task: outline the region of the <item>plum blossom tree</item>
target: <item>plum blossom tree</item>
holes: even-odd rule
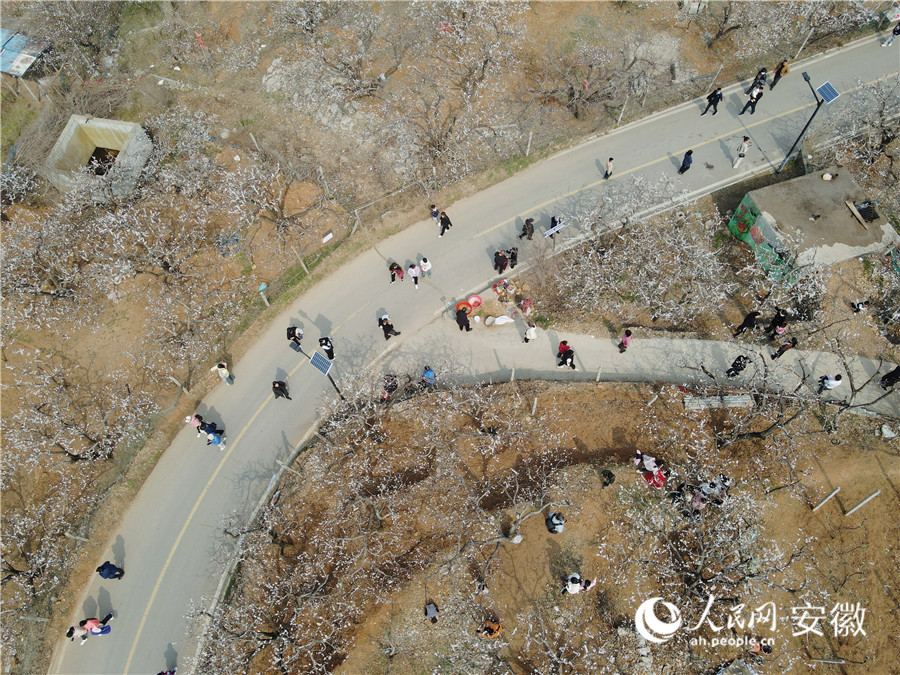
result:
[[[625,321],[632,321],[643,311],[649,312],[651,319],[674,324],[683,324],[716,307],[731,295],[737,284],[727,272],[722,252],[712,247],[713,236],[722,225],[719,218],[699,216],[675,218],[670,215],[632,223],[602,236],[596,241],[586,242],[567,254],[555,279],[570,306],[582,312],[594,312],[599,307]]]
[[[705,32],[707,46],[711,48],[729,35],[737,48],[737,56],[752,57],[775,51],[789,50],[793,53],[804,42],[813,43],[831,36],[844,34],[875,19],[877,15],[864,2],[818,2],[814,0],[798,0],[793,2],[771,3],[718,2],[706,4],[698,14],[686,2],[678,11],[678,17],[689,22],[696,22]]]
[[[415,575],[434,567],[474,574],[483,584],[499,543],[513,541],[520,524],[559,500],[555,477],[567,460],[558,452],[521,460],[513,468],[497,464],[500,447],[555,447],[553,438],[537,426],[528,427],[497,406],[488,388],[467,389],[459,387],[426,392],[408,377],[409,389],[398,386],[387,403],[382,400],[383,378],[363,374],[343,382],[344,400],[326,404],[337,413],[321,427],[322,441],[299,458],[299,474],[287,473],[276,499],[256,522],[243,527],[228,524],[229,534],[241,533],[236,556],[242,561],[234,595],[203,616],[209,621],[206,645],[199,657],[199,672],[213,672],[226,660],[247,665],[266,663],[275,668],[323,671],[341,661],[355,640],[354,624],[377,603],[385,603]],[[462,602],[470,638],[459,636],[449,672],[460,672],[461,663],[479,663],[492,670],[497,663],[495,647],[475,640],[479,609],[470,602]],[[398,431],[415,424],[415,437],[400,438]],[[481,464],[480,475],[473,475],[469,466]]]

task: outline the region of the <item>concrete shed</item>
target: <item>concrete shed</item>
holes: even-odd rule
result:
[[[57,188],[64,191],[72,188],[75,175],[82,167],[93,166],[99,187],[101,176],[107,177],[113,196],[126,197],[131,193],[152,150],[152,142],[141,126],[135,123],[76,115],[72,115],[44,163],[44,176]]]
[[[752,248],[768,273],[777,278],[811,265],[829,265],[860,255],[885,252],[898,243],[900,237],[865,194],[848,170],[831,167],[826,170],[749,192],[745,196],[728,225],[734,235]]]

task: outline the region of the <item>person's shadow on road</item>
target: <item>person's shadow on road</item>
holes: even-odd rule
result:
[[[97,601],[98,609],[97,607],[98,617],[103,617],[110,613],[113,611],[111,599],[109,591],[105,588],[101,587],[98,592]]]
[[[177,666],[177,662],[178,654],[174,647],[173,643],[169,643],[166,650],[164,654],[165,661],[167,670],[175,670]]]
[[[125,568],[125,559],[126,555],[125,548],[125,541],[122,535],[118,535],[112,548],[114,564],[121,568]]]
[[[681,168],[682,160],[674,156],[671,152],[667,152],[667,155],[676,171]]]

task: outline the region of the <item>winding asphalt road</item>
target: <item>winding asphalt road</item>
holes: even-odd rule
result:
[[[124,518],[106,557],[128,570],[122,581],[89,580],[81,605],[72,608],[72,621],[113,610],[117,613],[110,636],[91,638],[83,647],[60,639],[49,672],[94,674],[156,673],[193,655],[197,644],[184,617],[191,604],[207,604],[218,585],[230,547],[220,534],[224,517],[235,514],[244,519],[251,513],[276,471],[316,421],[316,408],[331,385],[287,346],[284,332],[291,319],[304,328],[308,352],[322,335],[334,335],[339,373],[350,373],[385,357],[393,367],[417,368],[425,361],[450,361],[473,376],[507,378],[514,366],[521,377],[592,378],[601,365],[603,379],[682,381],[694,376],[678,364],[699,360],[723,371],[736,353],[736,344],[687,340],[636,340],[633,349],[622,358],[610,342],[571,335],[584,371],[577,373],[557,371],[550,348],[555,336],[543,334],[536,344],[522,345],[511,327],[477,328],[471,333],[459,334],[454,323],[440,317],[446,305],[491,283],[492,251],[512,244],[525,216],[535,217],[540,232],[554,213],[585,209],[608,189],[602,170],[607,157],[617,158],[611,185],[636,173],[674,176],[684,150],[694,149],[694,168],[679,179],[690,200],[778,166],[815,105],[800,72],[807,70],[816,84],[828,80],[844,94],[863,83],[894,75],[900,70],[897,45],[883,49],[872,36],[835,51],[792,65],[792,72],[764,97],[755,116],[736,116],[744,102],[746,82],[728,86],[718,116],[699,117],[704,103],[694,100],[559,153],[482,192],[445,207],[455,226],[440,240],[430,218],[382,242],[311,289],[269,327],[234,368],[235,385],[218,385],[198,407],[206,419],[225,424],[229,443],[223,453],[211,448],[185,427],[161,458]],[[390,286],[386,263],[395,259],[402,264],[425,255],[434,263],[433,275],[414,290],[409,280]],[[794,376],[798,357],[822,369],[832,364],[832,355],[798,351],[776,363],[786,381]],[[731,169],[732,153],[745,133],[755,146],[738,171]],[[403,334],[385,344],[375,320],[386,311]],[[273,400],[270,382],[287,379],[294,401]],[[525,264],[545,242],[539,237],[520,246],[520,261]],[[881,411],[900,416],[899,393],[880,401]],[[557,236],[557,247],[581,235],[573,226]],[[877,364],[857,359],[852,368],[871,373]],[[850,99],[844,95],[831,106],[842,106]]]

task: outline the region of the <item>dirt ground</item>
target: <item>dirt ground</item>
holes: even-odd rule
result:
[[[457,626],[460,617],[445,617],[455,598],[468,598],[502,621],[505,635],[493,645],[499,658],[515,673],[534,672],[520,662],[523,634],[517,618],[534,603],[553,596],[558,606],[592,601],[591,596],[559,596],[560,580],[554,577],[561,560],[581,558],[585,577],[599,576],[599,587],[592,591],[609,603],[619,630],[633,631],[634,606],[626,600],[642,583],[638,580],[612,576],[597,547],[600,540],[624,522],[623,488],[637,484],[653,499],[663,495],[647,488],[629,461],[636,449],[655,446],[643,423],[646,404],[656,393],[643,385],[577,385],[536,383],[500,386],[498,400],[509,401],[512,393],[522,406],[518,414],[530,420],[530,402],[537,396],[536,424],[548,425],[565,434],[582,461],[566,468],[568,522],[562,535],[548,535],[542,516],[527,520],[521,530],[524,540],[521,544],[503,543],[493,565],[486,594],[477,592],[470,573],[447,574],[432,567],[392,594],[355,632],[355,647],[336,671],[343,674],[453,672],[447,660],[448,633],[421,621],[423,603],[430,598],[443,608],[442,620]],[[837,434],[817,435],[814,420],[792,430],[793,450],[799,458],[793,480],[773,464],[772,472],[759,476],[754,458],[766,449],[757,441],[732,445],[736,486],[761,481],[776,498],[763,515],[765,539],[783,543],[807,538],[812,562],[809,582],[820,589],[819,598],[827,613],[835,603],[859,603],[865,610],[862,635],[848,638],[830,635],[831,625],[824,625],[824,636],[793,637],[788,608],[802,605],[797,596],[775,589],[764,597],[777,603],[780,617],[771,656],[752,656],[745,647],[696,648],[696,674],[739,657],[754,660],[760,672],[810,672],[897,673],[898,649],[894,637],[900,624],[898,544],[894,514],[900,503],[900,447],[878,437],[879,422],[859,417],[846,421]],[[877,489],[882,494],[850,517],[843,514]],[[614,485],[603,489],[599,473],[608,467],[617,475]],[[836,487],[842,488],[838,496],[814,513],[811,508]],[[812,659],[845,658],[842,667],[814,665]],[[682,394],[671,387],[658,393],[677,404]],[[652,668],[633,672],[674,672],[658,661]],[[655,408],[661,417],[682,415],[673,409]],[[660,458],[677,465],[683,458],[660,454]],[[395,637],[403,634],[415,636],[407,643]],[[762,603],[764,598],[750,598],[747,602]],[[695,414],[712,417],[713,412]]]

